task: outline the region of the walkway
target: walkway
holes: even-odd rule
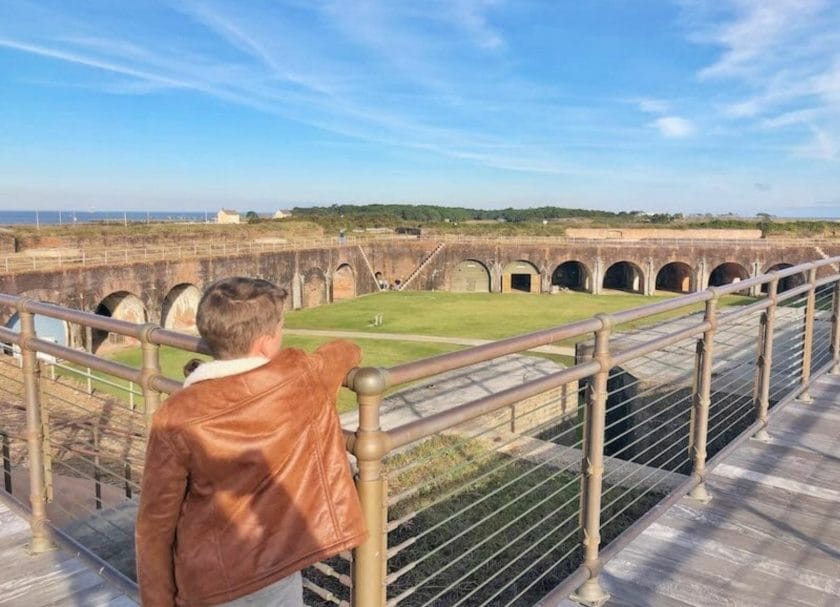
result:
[[[499,340],[474,339],[470,338],[435,336],[412,334],[380,333],[325,330],[293,329],[284,328],[284,333],[290,335],[327,337],[334,338],[361,339],[442,343],[470,346],[485,345]],[[569,356],[575,356],[575,348],[570,346],[545,345],[528,351]]]
[[[70,552],[63,550],[56,550],[31,557],[27,551],[30,534],[28,523],[14,512],[0,500],[0,605],[7,607],[83,606],[88,607],[137,607],[137,603],[111,585]]]
[[[714,499],[706,505],[684,497],[606,565],[601,581],[612,597],[607,607],[731,607],[840,606],[840,376],[822,376],[812,388],[813,404],[793,402],[770,421],[771,443],[748,441],[713,469],[707,483]]]

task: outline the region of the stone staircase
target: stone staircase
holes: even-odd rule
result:
[[[421,263],[398,288],[399,291],[404,290],[436,256],[445,247],[445,243],[440,242],[435,248]]]

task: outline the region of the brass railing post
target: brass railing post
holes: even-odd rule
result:
[[[758,377],[758,392],[755,406],[757,419],[762,425],[752,438],[766,442],[770,439],[767,429],[767,424],[769,404],[769,392],[772,369],[772,357],[776,307],[777,307],[778,278],[774,278],[768,285],[768,292],[767,297],[771,304],[762,314],[760,324],[760,350],[757,367]]]
[[[691,449],[693,464],[693,472],[699,483],[688,494],[693,498],[702,502],[708,502],[711,498],[705,484],[705,466],[707,454],[707,440],[709,413],[711,401],[711,382],[714,348],[714,340],[717,324],[717,317],[718,295],[712,286],[713,298],[706,302],[705,315],[704,319],[710,326],[704,333],[702,338],[697,343],[695,390],[692,413],[692,422]]]
[[[158,328],[156,324],[148,324],[143,327],[140,336],[142,355],[142,362],[141,385],[144,401],[144,409],[147,433],[151,426],[152,417],[160,404],[160,394],[152,388],[151,383],[154,377],[160,375],[159,345],[152,343],[150,338],[152,331]]]
[[[815,311],[816,289],[816,268],[811,268],[808,279],[810,287],[806,297],[806,303],[804,325],[802,364],[800,383],[802,390],[798,398],[801,402],[809,403],[813,401],[809,391],[811,374],[811,368],[813,349],[813,340]]]
[[[607,392],[607,387],[611,364],[609,345],[610,336],[614,324],[611,316],[603,314],[595,315],[602,323],[602,328],[596,331],[593,359],[600,364],[600,369],[593,377],[588,387],[585,415],[583,443],[581,509],[582,545],[584,552],[584,565],[589,571],[590,578],[580,586],[570,598],[578,603],[591,607],[597,607],[604,604],[610,597],[601,586],[598,578],[602,564],[599,558],[600,532],[600,517],[603,477],[603,456],[605,437]]]
[[[359,424],[352,450],[357,459],[358,471],[356,484],[369,536],[366,541],[354,550],[352,578],[352,607],[384,607],[386,603],[387,537],[387,495],[386,484],[382,471],[382,459],[389,450],[387,437],[380,428],[380,406],[387,383],[387,376],[384,370],[376,368],[361,368],[351,372],[348,383],[356,393],[359,406]]]
[[[840,375],[840,279],[834,283],[832,312],[831,323],[832,338],[831,345],[831,349],[833,365],[831,371],[831,375]]]
[[[32,536],[29,546],[30,553],[36,554],[48,551],[55,548],[47,533],[48,520],[46,510],[46,493],[43,461],[43,433],[39,387],[39,371],[36,351],[30,347],[30,341],[36,338],[34,322],[34,315],[26,310],[27,300],[23,299],[17,304],[20,321],[20,341],[23,377],[24,398],[27,417],[26,432],[28,449],[30,484],[30,501],[31,509],[30,524]]]

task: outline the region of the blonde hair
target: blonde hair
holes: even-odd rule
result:
[[[286,290],[266,280],[243,277],[232,277],[219,280],[211,284],[205,291],[198,305],[196,321],[199,332],[204,339],[215,358],[222,359],[232,359],[246,356],[255,340],[262,335],[273,335],[283,318],[283,307],[287,294]]]

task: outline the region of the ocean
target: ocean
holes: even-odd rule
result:
[[[131,222],[135,223],[158,222],[216,222],[216,211],[115,211],[33,210],[0,210],[0,226],[23,225],[63,225],[83,223],[118,223]]]

